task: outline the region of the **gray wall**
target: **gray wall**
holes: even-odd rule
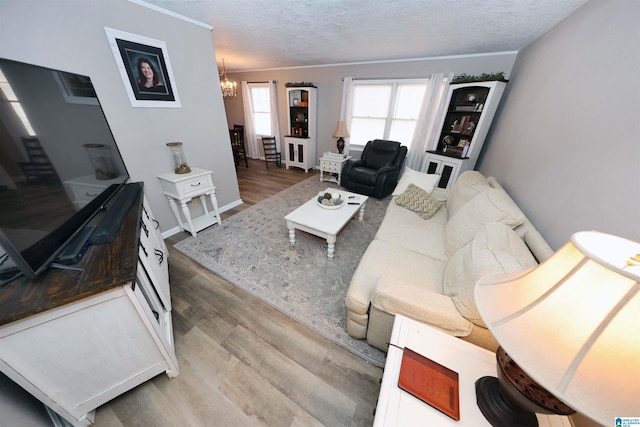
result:
[[[637,0],[591,0],[549,32],[519,53],[478,169],[498,179],[528,215],[551,245],[556,249],[565,243],[575,231],[596,230],[640,241],[640,81],[639,27],[640,4]]]
[[[318,157],[323,153],[330,150],[336,151],[336,139],[331,136],[335,128],[339,117],[342,92],[342,77],[367,78],[400,78],[425,77],[435,73],[464,73],[472,75],[502,71],[508,76],[516,57],[516,52],[434,58],[418,60],[321,66],[228,73],[230,80],[251,82],[277,80],[280,127],[281,136],[287,135],[291,132],[287,129],[287,104],[285,82],[312,82],[318,89],[317,140],[316,152]],[[244,123],[241,90],[237,98],[224,100],[229,125]]]
[[[219,205],[223,208],[239,203],[240,198],[231,151],[210,29],[184,20],[169,16],[125,0],[96,1],[74,0],[58,1],[36,0],[3,0],[0,4],[0,57],[21,61],[90,76],[132,180],[144,182],[146,194],[155,215],[162,225],[163,232],[175,228],[177,223],[163,194],[157,175],[174,169],[166,142],[183,141],[185,154],[189,165],[213,170]],[[182,108],[135,108],[131,106],[105,33],[104,26],[165,42]]]

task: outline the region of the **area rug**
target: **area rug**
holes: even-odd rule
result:
[[[363,222],[358,221],[357,214],[337,236],[334,259],[327,258],[327,240],[296,229],[296,241],[294,245],[290,244],[285,216],[326,188],[339,188],[336,184],[321,182],[316,175],[281,192],[222,221],[222,226],[215,225],[174,245],[176,249],[226,280],[272,306],[335,343],[379,367],[384,367],[385,354],[369,345],[363,340],[354,339],[347,334],[345,297],[352,276],[368,245],[372,241],[385,213],[390,197],[383,200],[369,198],[366,205]]]

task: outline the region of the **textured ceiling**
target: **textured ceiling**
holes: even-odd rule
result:
[[[145,0],[147,3],[213,26],[212,35],[218,63],[224,58],[228,72],[246,70],[403,59],[513,51],[519,50],[546,32],[588,0],[299,0]]]

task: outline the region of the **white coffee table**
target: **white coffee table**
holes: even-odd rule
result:
[[[295,244],[295,230],[297,229],[318,236],[327,240],[328,248],[327,257],[334,258],[335,243],[338,234],[355,215],[359,213],[358,220],[362,221],[364,216],[364,212],[368,196],[358,194],[332,188],[328,188],[323,192],[340,193],[345,202],[342,207],[335,209],[327,209],[318,205],[317,200],[318,194],[314,195],[314,197],[292,212],[285,216],[291,244]]]

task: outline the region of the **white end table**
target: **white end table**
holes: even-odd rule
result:
[[[191,168],[191,172],[186,174],[177,174],[172,172],[161,174],[158,177],[163,187],[164,193],[177,220],[180,228],[185,231],[189,232],[195,237],[198,231],[215,224],[221,224],[221,219],[218,210],[217,200],[215,194],[215,187],[212,180],[212,172],[210,171],[198,168]],[[195,197],[199,197],[202,206],[204,210],[204,214],[198,217],[192,219],[188,203]],[[208,196],[212,206],[212,212],[209,211],[207,204],[206,196]],[[183,222],[178,206],[176,202],[180,205],[185,221]]]
[[[326,181],[335,183],[340,184],[342,170],[343,164],[353,156],[349,156],[342,158],[324,157],[324,156],[319,159],[320,161],[320,182]],[[332,176],[332,174],[337,174],[337,177]],[[325,177],[325,173],[328,173],[329,175]]]
[[[496,376],[496,359],[494,353],[433,328],[400,315],[396,314],[388,353],[373,427],[388,426],[436,426],[440,427],[451,426],[492,427],[482,414],[476,403],[475,381],[482,376]],[[459,381],[460,421],[455,420],[399,388],[398,381],[404,346],[458,373]],[[561,416],[536,414],[540,427],[571,427],[570,419]]]

